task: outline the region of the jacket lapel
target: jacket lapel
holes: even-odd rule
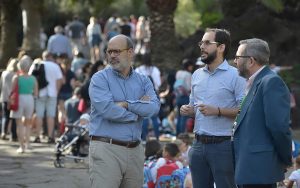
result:
[[[248,109],[254,98],[256,94],[258,89],[261,82],[261,80],[265,75],[269,74],[271,70],[267,67],[265,67],[256,77],[249,91],[241,108],[240,114],[238,115],[236,124],[236,128],[234,130],[235,133],[237,129],[247,113]]]

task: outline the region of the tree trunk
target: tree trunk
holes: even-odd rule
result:
[[[150,45],[151,53],[151,57],[152,63],[158,67],[163,70],[169,70],[176,69],[180,66],[182,57],[182,52],[179,47],[179,44],[175,35],[175,25],[173,20],[174,18],[174,12],[177,6],[177,0],[146,0],[147,5],[150,10],[150,20],[151,40]]]
[[[43,6],[43,0],[23,0],[22,3],[22,10],[23,24],[23,28],[24,36],[22,46],[22,50],[24,50],[33,58],[40,57],[42,52],[42,50],[40,46],[40,38],[41,18],[41,13]]]
[[[18,19],[16,11],[20,10],[20,0],[1,0],[0,3],[0,15],[1,25],[0,56],[0,67],[1,69],[6,67],[8,60],[12,57],[16,57],[17,53],[17,33]]]

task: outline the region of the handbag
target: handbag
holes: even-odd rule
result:
[[[80,99],[77,110],[82,113],[83,113],[87,110],[86,101],[85,103],[84,99]]]
[[[17,80],[17,81],[13,88],[11,93],[9,97],[9,109],[13,111],[18,111],[19,98],[19,94],[18,79]]]

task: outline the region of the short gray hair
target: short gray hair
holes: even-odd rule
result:
[[[265,65],[269,64],[270,52],[269,46],[267,42],[261,39],[256,38],[252,38],[250,39],[242,40],[238,43],[241,45],[245,45],[245,50],[243,55],[251,56],[251,57],[255,58],[256,62],[261,65]]]
[[[32,63],[32,60],[28,55],[24,55],[19,61],[18,65],[18,69],[24,72],[28,73],[29,70]]]

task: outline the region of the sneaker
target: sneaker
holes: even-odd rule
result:
[[[36,137],[33,142],[34,143],[41,143],[40,137]]]
[[[2,134],[1,137],[2,140],[8,140],[6,136],[6,134]]]
[[[49,137],[47,142],[48,144],[52,144],[56,142],[55,141],[53,138]]]
[[[24,153],[25,152],[23,148],[21,147],[20,146],[17,150],[17,153]]]

